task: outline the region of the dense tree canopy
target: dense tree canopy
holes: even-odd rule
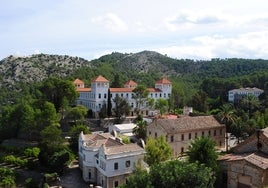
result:
[[[134,98],[136,101],[136,108],[137,114],[139,114],[141,110],[141,109],[147,100],[147,99],[149,92],[145,86],[143,85],[139,85],[133,90],[134,94]]]
[[[194,140],[191,144],[187,153],[189,157],[189,162],[200,162],[198,163],[203,164],[208,167],[209,167],[214,170],[215,173],[218,169],[217,161],[218,155],[215,148],[216,145],[214,141],[209,137],[198,137],[198,138]]]
[[[71,81],[63,80],[59,78],[53,77],[51,77],[46,80],[43,83],[40,88],[40,89],[42,92],[45,100],[47,100],[51,102],[55,105],[56,110],[58,113],[65,104],[63,103],[67,102],[68,104],[72,104],[76,99],[78,95],[78,93],[77,93],[73,83]]]
[[[167,143],[165,138],[162,136],[159,137],[155,139],[151,137],[148,138],[146,143],[145,152],[146,150],[145,161],[150,165],[157,164],[163,161],[165,161],[171,158],[172,154],[172,150],[168,143]]]
[[[169,187],[176,188],[212,188],[215,181],[215,177],[211,175],[213,171],[209,168],[204,166],[197,163],[192,163],[184,162],[177,160],[169,161],[164,163],[160,163],[152,166],[148,172],[145,170],[140,170],[136,172],[128,178],[126,185],[121,186],[124,188],[137,188],[141,187],[152,188],[171,188]]]

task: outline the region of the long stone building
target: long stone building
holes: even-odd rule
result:
[[[195,138],[203,136],[209,136],[214,140],[216,144],[218,149],[225,149],[225,135],[226,129],[225,125],[221,124],[212,116],[198,116],[194,117],[188,116],[182,116],[175,119],[156,119],[148,125],[147,130],[147,136],[151,136],[152,138],[156,138],[161,136],[165,136],[164,137],[171,147],[173,151],[173,155],[175,158],[184,155],[188,148],[190,144]]]

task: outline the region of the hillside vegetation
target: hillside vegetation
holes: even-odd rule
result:
[[[10,56],[0,61],[0,71],[1,79],[0,86],[4,85],[13,85],[17,82],[22,82],[27,83],[38,82],[52,75],[61,77],[65,77],[71,74],[74,70],[83,66],[88,66],[90,65],[87,60],[77,57],[72,57],[65,55],[55,55],[40,54],[36,55],[22,57]]]
[[[14,95],[23,95],[31,90],[31,86],[49,77],[54,76],[71,80],[78,78],[83,79],[88,87],[92,78],[97,75],[103,75],[109,80],[111,85],[115,81],[116,75],[119,80],[121,87],[127,80],[131,79],[139,84],[143,84],[149,87],[153,87],[155,81],[162,77],[168,77],[173,83],[174,89],[180,97],[182,101],[181,105],[187,103],[190,99],[199,89],[203,89],[208,93],[212,93],[217,96],[219,94],[208,88],[217,89],[217,82],[221,83],[228,82],[223,90],[224,85],[220,85],[221,94],[236,87],[251,87],[255,86],[263,89],[268,77],[267,73],[268,67],[268,60],[256,59],[240,59],[236,58],[228,59],[197,60],[185,59],[177,59],[171,58],[153,51],[144,51],[137,53],[119,53],[115,52],[111,54],[103,56],[97,59],[90,61],[77,57],[73,57],[65,55],[55,55],[41,54],[24,57],[20,57],[10,56],[0,61],[0,95],[1,93],[0,102],[2,104],[8,101],[14,101]],[[13,90],[21,92],[18,94],[11,93]]]

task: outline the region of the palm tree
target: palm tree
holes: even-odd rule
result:
[[[146,130],[147,124],[147,122],[143,120],[140,120],[139,122],[138,120],[136,124],[138,125],[134,128],[133,129],[133,134],[134,134],[139,138],[143,139],[144,140],[146,139],[146,135],[147,129]]]
[[[235,110],[233,105],[231,104],[224,104],[220,109],[219,113],[217,114],[217,118],[218,118],[220,122],[226,125],[227,131],[228,132],[230,131],[230,127],[235,121],[237,117],[235,114]]]
[[[258,98],[252,95],[247,95],[243,97],[241,101],[242,107],[248,111],[249,118],[250,117],[251,117],[253,113],[253,111],[259,107],[260,106],[260,102]]]
[[[237,143],[241,142],[240,141],[240,137],[241,138],[245,135],[247,128],[247,124],[246,126],[245,122],[243,122],[241,118],[237,118],[235,122],[231,124],[230,129],[231,129],[231,133],[237,138]]]

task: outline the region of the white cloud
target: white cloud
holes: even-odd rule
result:
[[[40,50],[36,49],[34,50],[34,54],[40,54],[41,53]]]
[[[137,50],[155,50],[173,57],[182,58],[207,59],[217,57],[226,58],[224,57],[268,58],[268,44],[267,37],[268,25],[267,0],[246,1],[242,0],[230,0],[220,1],[210,0],[198,1],[194,0],[180,1],[176,0],[158,1],[148,0],[144,1],[138,0],[134,1],[130,0],[90,1],[86,0],[64,0],[57,2],[48,0],[44,3],[32,0],[22,3],[18,0],[9,0],[0,7],[0,41],[4,44],[0,50],[0,56],[3,58],[17,51],[29,54],[33,53],[35,49],[41,49],[43,53],[53,53],[77,55],[82,53],[84,57],[91,59],[112,51],[129,52],[137,52]]]
[[[118,32],[127,31],[128,29],[127,25],[125,24],[123,20],[119,18],[116,14],[111,13],[107,13],[107,14],[98,17],[92,18],[92,22],[99,26],[102,26],[109,30],[116,32]]]
[[[226,37],[218,35],[210,36],[203,36],[195,37],[191,40],[188,41],[187,45],[176,45],[155,49],[163,54],[167,54],[172,57],[183,58],[205,59],[218,58],[230,58],[234,57],[251,58],[257,58],[268,57],[268,31],[261,31],[259,32],[252,32],[243,34],[233,37]]]

